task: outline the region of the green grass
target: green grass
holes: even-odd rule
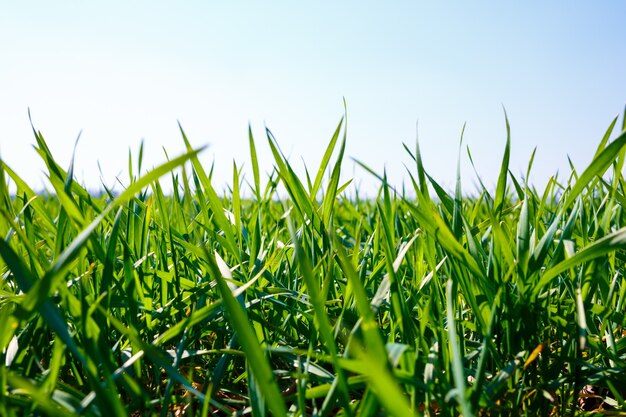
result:
[[[228,195],[219,195],[182,130],[186,153],[142,174],[142,150],[137,161],[129,156],[130,182],[120,195],[105,188],[97,195],[91,194],[73,179],[73,167],[59,167],[40,133],[35,131],[36,149],[46,166],[51,191],[37,194],[8,166],[0,161],[0,416],[250,415],[254,416],[569,415],[626,412],[626,278],[626,189],[622,172],[626,147],[625,131],[610,141],[617,119],[610,125],[587,169],[562,178],[553,177],[542,191],[509,172],[509,124],[496,191],[485,189],[472,197],[463,192],[459,173],[454,193],[447,192],[424,169],[419,144],[404,147],[415,164],[407,172],[414,190],[399,193],[385,177],[360,164],[381,183],[375,199],[345,198],[341,170],[346,140],[345,119],[341,119],[319,166],[299,178],[269,130],[266,135],[276,168],[263,179],[257,159],[258,140],[249,135],[252,176],[249,182],[236,164]]]

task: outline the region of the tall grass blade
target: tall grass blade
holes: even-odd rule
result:
[[[233,327],[237,332],[239,341],[246,354],[248,360],[248,364],[254,373],[257,385],[266,401],[269,408],[273,415],[278,416],[287,416],[287,411],[275,378],[270,366],[260,346],[257,338],[242,307],[233,294],[228,284],[224,278],[216,262],[217,253],[213,255],[206,253],[206,260],[212,276],[216,280],[224,307],[229,315],[229,319]]]

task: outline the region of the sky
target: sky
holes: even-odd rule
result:
[[[136,1],[131,2],[25,1],[3,3],[0,9],[0,157],[36,189],[46,187],[44,166],[33,149],[35,141],[28,117],[29,108],[34,126],[42,133],[58,162],[68,168],[77,136],[82,131],[75,158],[75,178],[92,190],[127,183],[129,149],[136,158],[141,141],[145,141],[144,170],[185,151],[177,123],[181,123],[194,147],[209,145],[200,158],[208,166],[214,163],[214,185],[221,191],[231,182],[233,160],[252,182],[247,133],[249,124],[255,136],[262,172],[270,172],[274,164],[264,131],[269,128],[294,166],[315,171],[347,104],[347,141],[344,173],[362,193],[375,192],[377,181],[352,160],[359,160],[381,174],[385,169],[393,185],[408,184],[405,165],[414,169],[403,143],[413,148],[418,134],[426,171],[447,188],[453,188],[461,131],[466,124],[461,152],[463,185],[470,192],[476,189],[476,176],[469,165],[466,147],[470,149],[478,174],[489,187],[495,184],[506,139],[504,108],[511,124],[511,171],[518,176],[525,172],[533,148],[537,149],[530,181],[539,186],[558,171],[565,178],[569,173],[568,155],[578,170],[585,169],[612,118],[622,115],[626,102],[626,1],[485,2],[353,1],[335,2],[266,2]]]

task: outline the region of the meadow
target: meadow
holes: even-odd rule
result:
[[[615,415],[626,410],[626,277],[626,183],[622,174],[626,149],[626,126],[616,135],[617,117],[598,141],[597,151],[587,168],[554,178],[540,191],[526,181],[534,164],[531,156],[525,177],[516,177],[509,169],[510,147],[508,122],[497,187],[471,194],[465,193],[458,173],[455,190],[446,190],[424,170],[419,144],[404,146],[413,163],[406,171],[412,190],[396,189],[383,174],[363,166],[381,185],[375,198],[347,197],[341,171],[347,134],[342,117],[318,167],[299,176],[268,129],[266,138],[249,138],[249,155],[243,156],[252,173],[244,177],[241,166],[234,164],[232,182],[226,193],[218,193],[211,182],[212,170],[200,163],[181,127],[181,136],[187,152],[147,171],[142,166],[142,153],[129,155],[128,182],[121,191],[89,192],[74,179],[73,166],[60,167],[40,132],[34,129],[36,150],[46,166],[49,191],[36,193],[13,168],[0,161],[0,415],[171,416],[370,416]],[[271,148],[275,169],[262,176],[255,151],[262,144]]]

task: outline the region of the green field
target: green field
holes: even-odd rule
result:
[[[509,171],[510,142],[505,142],[497,186],[469,195],[461,186],[460,174],[454,191],[445,190],[424,170],[418,144],[404,147],[413,163],[407,170],[411,190],[393,188],[384,175],[363,167],[381,185],[375,198],[345,197],[341,170],[346,138],[342,118],[319,165],[298,176],[268,130],[266,139],[250,137],[250,152],[238,162],[251,168],[244,178],[240,165],[235,165],[229,190],[224,196],[211,185],[211,168],[202,166],[181,129],[188,152],[148,171],[141,167],[142,153],[129,157],[129,182],[119,191],[89,192],[73,179],[73,167],[59,167],[40,132],[35,131],[36,149],[48,170],[49,192],[36,192],[19,177],[19,169],[0,163],[0,415],[178,416],[231,415],[271,416],[552,415],[615,414],[626,410],[626,264],[626,182],[622,174],[626,150],[626,132],[617,135],[616,118],[604,136],[600,132],[596,154],[586,169],[551,179],[541,191],[526,182],[533,164],[522,178]],[[274,157],[274,172],[261,174],[255,147],[269,145]]]

